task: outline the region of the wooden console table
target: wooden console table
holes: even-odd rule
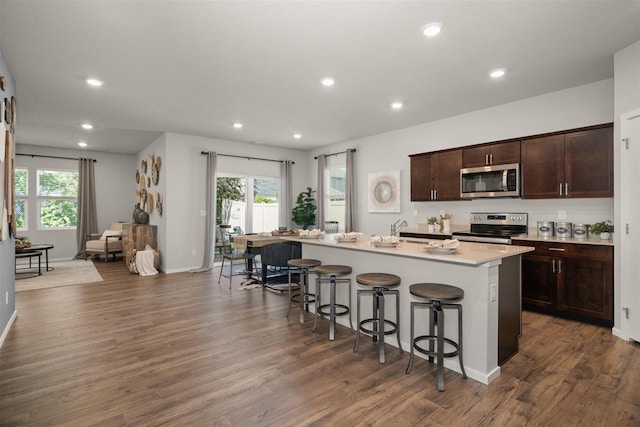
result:
[[[147,244],[157,250],[157,226],[153,225],[143,224],[125,223],[123,226],[122,240],[123,248],[124,260],[127,266],[128,265],[134,249],[139,250],[144,250]]]

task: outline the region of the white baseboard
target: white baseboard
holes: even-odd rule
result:
[[[5,339],[8,334],[11,327],[17,316],[17,310],[15,310],[10,319],[0,338],[0,347],[1,349]]]
[[[631,341],[627,333],[626,334],[623,330],[614,327],[613,329],[612,327],[612,334],[617,337],[626,341]]]

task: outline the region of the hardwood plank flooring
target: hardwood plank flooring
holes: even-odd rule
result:
[[[619,340],[606,328],[525,312],[520,352],[502,367],[502,375],[488,386],[446,371],[444,394],[437,391],[434,365],[418,358],[410,375],[404,374],[409,355],[389,346],[386,365],[378,364],[377,347],[369,340],[363,340],[358,353],[351,352],[355,336],[346,328],[338,325],[335,342],[327,341],[327,321],[321,321],[317,333],[311,333],[312,317],[300,326],[296,306],[287,320],[287,297],[261,289],[246,290],[228,289],[228,282],[217,285],[217,271],[199,274],[183,273],[145,277],[130,274],[122,262],[109,263],[95,262],[105,282],[17,293],[18,316],[0,352],[0,425],[139,426],[179,425],[208,426],[331,426],[335,425],[410,426],[640,426],[640,345]]]

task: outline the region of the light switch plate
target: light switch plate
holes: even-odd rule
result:
[[[558,213],[558,219],[566,219],[566,211],[564,210],[559,210]]]

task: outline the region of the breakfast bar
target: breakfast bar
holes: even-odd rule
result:
[[[408,289],[411,284],[423,282],[435,282],[453,285],[464,289],[463,310],[464,365],[468,376],[487,385],[500,374],[500,365],[517,352],[517,342],[521,332],[521,293],[521,254],[534,250],[530,247],[462,242],[455,252],[435,253],[428,251],[424,239],[401,238],[396,247],[374,247],[367,237],[354,242],[338,242],[332,234],[320,239],[301,239],[297,237],[284,237],[283,239],[301,242],[303,257],[321,260],[323,264],[347,264],[353,268],[352,277],[362,273],[381,272],[401,276],[399,313],[401,342],[404,349],[410,349],[410,303],[412,299]],[[445,335],[457,330],[457,320],[454,315],[446,318]],[[457,358],[450,358],[443,363],[446,368],[461,372]],[[349,296],[346,287],[338,290],[337,299],[347,301]],[[428,325],[427,313],[420,313],[425,317],[416,319],[417,324]],[[348,318],[344,317],[337,320],[341,325],[348,326]],[[370,315],[371,307],[363,307],[363,317]],[[388,307],[390,318],[396,315],[394,307]],[[351,298],[355,301],[357,287],[353,286]],[[397,345],[394,339],[388,339],[388,344]]]

